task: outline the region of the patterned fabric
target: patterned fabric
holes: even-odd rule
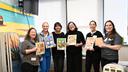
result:
[[[15,60],[20,60],[19,48],[11,48],[11,54],[13,62]]]
[[[25,62],[29,63],[33,65],[39,65],[39,56],[36,56],[36,52],[30,53],[31,54],[26,54],[25,50],[28,49],[34,48],[35,47],[35,43],[31,41],[26,40],[22,43],[22,47],[21,51],[22,49],[23,58],[23,62]]]

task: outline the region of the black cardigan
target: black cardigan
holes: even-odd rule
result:
[[[74,31],[72,32],[70,31],[66,33],[66,38],[68,38],[68,35],[77,35],[77,41],[75,42],[79,43],[82,42],[84,46],[85,42],[85,39],[83,33],[79,31]],[[82,53],[82,46],[78,47],[74,46],[75,45],[73,45],[67,46],[67,50],[66,48],[67,53],[73,53],[77,54],[78,53]]]

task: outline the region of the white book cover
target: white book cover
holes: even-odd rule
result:
[[[70,45],[76,45],[77,37],[77,35],[68,35],[68,37],[67,44]]]

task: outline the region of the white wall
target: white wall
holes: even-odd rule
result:
[[[48,22],[50,26],[49,30],[51,31],[49,32],[53,31],[53,27],[55,22],[60,22],[63,26],[62,31],[66,31],[66,17],[65,13],[66,15],[65,10],[65,0],[39,0],[39,17],[38,24],[39,22],[38,28],[41,28],[42,23],[45,21],[47,21]]]
[[[102,0],[68,0],[68,21],[74,21],[77,25],[79,30],[81,30],[84,34],[85,36],[86,34],[86,33],[90,31],[89,27],[89,23],[91,20],[95,20],[97,22],[98,26],[98,28],[97,26],[98,30],[102,31],[103,21],[103,4],[102,6],[103,2]]]
[[[122,47],[119,51],[119,60],[122,61],[128,61],[128,46],[122,46]]]
[[[98,26],[97,28],[102,31],[103,21],[103,7],[102,9],[103,5],[102,6],[103,2],[102,0],[67,0],[67,9],[68,21],[74,21],[77,25],[80,31],[81,30],[84,34],[85,36],[87,32],[89,32],[90,29],[89,29],[88,25],[91,20],[95,20],[97,22]],[[38,19],[38,22],[41,22],[37,24],[40,24],[40,26],[43,21],[48,21],[51,27],[50,26],[50,30],[51,32],[53,28],[52,25],[57,21],[61,22],[63,26],[63,31],[66,31],[66,15],[65,4],[65,0],[39,0],[39,17],[40,17],[42,18]]]
[[[108,20],[112,20],[114,23],[117,31],[124,39],[124,43],[125,41],[127,45],[128,43],[128,0],[104,0],[104,21]]]

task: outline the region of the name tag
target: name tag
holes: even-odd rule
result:
[[[36,57],[32,57],[31,60],[32,61],[36,61]]]

